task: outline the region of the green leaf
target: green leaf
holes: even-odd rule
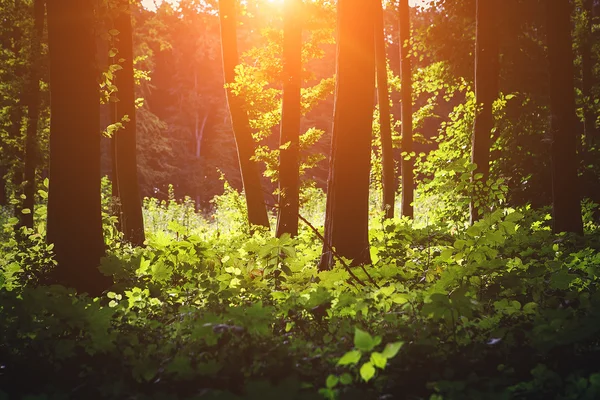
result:
[[[381,353],[377,352],[373,352],[370,358],[370,362],[376,367],[382,369],[384,369],[387,363],[387,357],[386,357]]]
[[[371,362],[366,362],[368,363],[363,364],[360,369],[360,374],[362,378],[365,382],[367,382],[374,377],[376,371],[375,368]]]
[[[340,376],[340,383],[344,385],[348,385],[352,383],[353,380],[351,375],[349,373],[345,373]]]
[[[339,382],[339,378],[337,376],[333,375],[329,375],[327,378],[326,383],[326,387],[330,389],[335,387],[338,383]]]
[[[466,241],[461,239],[457,239],[454,244],[454,248],[458,250],[461,250],[465,247]]]
[[[346,353],[338,360],[337,364],[338,366],[351,365],[357,364],[361,357],[362,353],[358,350],[353,350]]]
[[[383,356],[388,359],[395,357],[398,352],[403,345],[405,343],[401,342],[395,342],[393,343],[388,343],[385,347],[382,353]]]
[[[356,348],[360,350],[367,351],[371,351],[376,345],[374,340],[372,336],[367,332],[363,331],[359,328],[355,328],[354,344]]]
[[[453,249],[451,248],[447,248],[442,251],[439,257],[439,260],[442,261],[446,261],[450,259],[452,257],[453,253]]]

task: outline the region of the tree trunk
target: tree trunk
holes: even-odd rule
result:
[[[47,3],[50,65],[51,124],[50,129],[50,180],[48,204],[48,241],[53,244],[58,264],[52,275],[57,283],[73,287],[78,291],[98,295],[110,286],[111,280],[100,273],[97,268],[104,253],[101,213],[100,170],[99,91],[95,61],[94,11],[92,0],[52,0]]]
[[[33,228],[33,219],[35,188],[36,186],[35,175],[38,157],[37,135],[40,105],[40,90],[39,88],[41,56],[41,43],[43,35],[45,11],[45,7],[44,0],[34,0],[33,8],[34,26],[34,31],[32,36],[31,49],[29,79],[29,88],[27,102],[28,108],[24,163],[24,192],[25,198],[23,202],[23,209],[28,209],[29,213],[19,215],[20,221],[20,225],[29,228]]]
[[[280,149],[279,184],[279,206],[276,233],[277,238],[287,233],[293,237],[298,235],[299,191],[300,180],[299,175],[299,136],[301,112],[301,78],[302,66],[301,61],[302,39],[302,26],[300,21],[302,0],[285,0],[284,5],[283,67],[283,92],[280,140],[280,146],[285,147]]]
[[[401,114],[401,118],[402,122],[401,127],[401,141],[402,159],[401,164],[402,186],[401,209],[402,216],[406,216],[410,218],[414,217],[413,203],[414,197],[414,158],[411,154],[413,150],[412,113],[412,85],[411,46],[410,9],[408,0],[399,0],[399,20],[401,72],[401,95],[402,99]]]
[[[370,264],[370,258],[368,232],[368,213],[373,100],[375,88],[375,28],[376,0],[338,0],[338,15],[337,64],[333,130],[329,172],[323,253],[319,267],[322,270],[331,268],[334,263],[331,248],[339,255],[353,260],[354,265]]]
[[[382,188],[383,186],[382,208],[385,214],[385,218],[393,218],[394,214],[396,183],[395,185],[395,173],[392,142],[391,117],[390,112],[388,89],[387,62],[384,26],[384,15],[381,0],[378,0],[376,5],[375,26],[375,43],[376,59],[377,91],[380,120],[381,149],[382,163]]]
[[[581,39],[582,84],[584,119],[584,132],[586,142],[589,147],[597,142],[598,132],[596,126],[596,116],[594,110],[594,97],[592,89],[594,85],[594,59],[592,51],[593,41],[593,34],[592,30],[593,18],[593,0],[583,0],[585,24]]]
[[[113,177],[116,181],[117,193],[120,207],[119,224],[126,240],[136,246],[142,246],[145,238],[141,199],[139,188],[137,167],[135,89],[133,59],[133,35],[129,0],[122,0],[114,25],[119,32],[116,47],[118,51],[116,58],[124,60],[120,63],[122,69],[116,72],[116,84],[118,88],[117,94],[119,101],[113,103],[115,119],[112,123],[119,122],[127,115],[129,122],[123,122],[123,129],[119,129],[113,136]]]
[[[574,85],[574,72],[571,27],[571,8],[569,0],[547,0],[547,35],[550,81],[552,147],[551,153],[552,161],[553,233],[566,232],[583,233],[580,199],[577,183],[577,156],[576,149],[578,134],[578,123],[576,113]]]
[[[232,126],[236,144],[241,175],[246,198],[248,213],[248,219],[251,227],[255,225],[269,228],[269,221],[261,184],[260,173],[257,162],[250,159],[254,156],[255,145],[252,135],[247,113],[244,107],[244,99],[232,93],[228,88],[226,92]],[[219,0],[219,14],[221,30],[222,54],[225,83],[229,84],[235,82],[235,68],[238,64],[236,13],[235,0]]]
[[[470,204],[470,222],[473,223],[480,219],[480,209],[485,206],[486,196],[486,184],[489,177],[489,170],[491,135],[494,123],[492,111],[492,105],[498,94],[499,53],[498,34],[496,19],[497,9],[495,0],[477,0],[476,23],[475,77],[475,99],[477,107],[475,115],[474,129],[472,139],[471,162],[477,165],[473,172],[472,181],[475,188]]]
[[[15,62],[14,73],[18,94],[9,109],[9,113],[10,125],[7,130],[9,138],[13,139],[12,150],[11,148],[13,160],[11,179],[13,193],[18,199],[23,181],[23,166],[24,154],[19,145],[22,141],[22,133],[24,110],[24,94],[23,94],[25,74],[24,65],[20,62],[23,37],[23,31],[20,24],[14,24],[11,31],[12,42],[11,51]],[[18,13],[23,5],[20,0],[14,0],[14,6],[15,12]],[[18,218],[21,213],[20,205],[16,205],[14,209],[15,214]]]
[[[7,206],[8,202],[6,190],[7,190],[6,185],[6,175],[8,170],[6,166],[2,165],[0,165],[0,206]]]

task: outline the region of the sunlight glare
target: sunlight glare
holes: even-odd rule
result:
[[[141,5],[148,10],[152,11],[156,11],[157,6],[161,6],[159,5],[164,1],[162,0],[142,0]],[[429,8],[434,0],[409,0],[410,7],[416,7]],[[279,5],[283,4],[284,0],[265,0],[269,3],[275,5]],[[164,0],[174,5],[176,5],[180,0]]]
[[[146,9],[152,11],[156,11],[157,7],[164,1],[162,0],[142,0],[141,5]],[[173,5],[179,4],[179,0],[163,0],[165,1],[172,4]]]

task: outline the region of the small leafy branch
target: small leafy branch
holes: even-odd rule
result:
[[[387,366],[388,360],[396,356],[404,343],[400,341],[386,344],[385,348],[381,352],[373,350],[381,344],[382,340],[381,336],[373,336],[367,332],[355,327],[354,342],[354,349],[347,352],[339,359],[336,365],[342,367],[346,366],[355,369],[364,357],[364,355],[368,356],[368,361],[363,362],[358,370],[359,376],[364,382],[368,382],[374,378],[377,369],[383,370]],[[326,387],[321,389],[320,392],[323,396],[329,399],[336,399],[338,394],[336,388],[339,384],[344,385],[348,385],[352,383],[354,378],[351,373],[346,372],[340,375],[336,375],[330,374],[326,380]]]

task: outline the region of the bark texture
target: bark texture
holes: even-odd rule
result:
[[[481,210],[485,205],[485,189],[489,174],[491,135],[494,124],[492,109],[493,103],[498,95],[499,53],[497,22],[496,16],[498,12],[496,0],[477,0],[476,7],[476,38],[475,61],[475,99],[477,106],[472,139],[471,162],[477,165],[473,172],[472,181],[475,186],[475,190],[470,203],[470,221],[473,223],[480,219]]]
[[[410,218],[414,217],[413,203],[414,199],[414,157],[410,156],[413,151],[412,96],[412,81],[411,46],[410,8],[408,0],[399,0],[399,31],[401,70],[401,118],[402,122],[401,127],[401,150],[403,154],[401,164],[402,187],[401,202],[401,214]]]
[[[574,72],[571,27],[571,8],[569,0],[547,0],[547,35],[550,81],[552,147],[551,153],[552,163],[553,233],[565,232],[583,233],[580,198],[577,182],[577,139],[580,135],[576,113],[574,82]]]
[[[319,268],[322,270],[331,268],[333,261],[332,247],[341,256],[353,260],[353,265],[370,264],[368,232],[368,207],[373,101],[375,86],[375,53],[374,24],[377,0],[338,0],[336,87],[335,91],[333,132],[327,193],[326,215],[324,236],[325,242]]]
[[[48,241],[53,243],[58,264],[53,273],[56,282],[93,295],[99,294],[110,286],[111,280],[100,273],[97,268],[104,253],[101,213],[100,172],[99,91],[95,61],[94,11],[92,0],[50,0],[47,4],[50,59],[51,124],[50,131],[50,180],[48,206]]]
[[[112,103],[114,120],[112,122],[121,122],[126,115],[130,121],[123,123],[123,129],[119,129],[112,138],[113,150],[113,196],[118,198],[119,210],[119,226],[124,235],[125,240],[136,246],[143,245],[145,238],[141,199],[139,188],[137,167],[135,90],[133,59],[133,36],[129,0],[121,0],[114,23],[115,29],[119,31],[116,46],[118,52],[114,60],[123,60],[120,64],[122,69],[116,72],[116,78],[115,82],[118,88],[117,96],[119,101]]]
[[[392,141],[391,121],[388,88],[387,64],[383,9],[381,1],[377,1],[376,5],[375,26],[376,75],[377,77],[377,94],[379,107],[380,121],[381,150],[382,162],[382,208],[385,214],[385,218],[394,218],[394,213],[396,185]]]
[[[269,227],[269,221],[260,179],[260,173],[257,163],[250,158],[254,155],[255,147],[247,113],[244,107],[244,99],[232,93],[228,88],[226,92],[232,126],[236,144],[241,175],[246,198],[248,213],[248,218],[250,225]],[[238,59],[237,40],[236,13],[235,0],[219,0],[219,15],[220,21],[222,54],[224,75],[226,84],[233,83],[235,79],[235,68],[239,63]]]
[[[299,138],[301,111],[301,78],[302,66],[301,61],[302,39],[301,9],[302,0],[285,0],[284,5],[283,67],[283,94],[280,143],[283,147],[280,151],[279,182],[279,206],[276,232],[276,236],[280,237],[286,233],[293,237],[298,234],[299,192],[300,181],[299,176]]]

